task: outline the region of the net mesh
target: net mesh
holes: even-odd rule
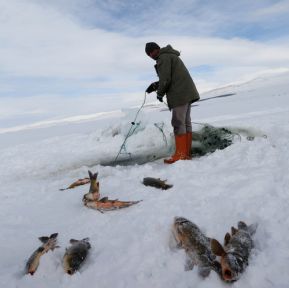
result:
[[[198,130],[193,132],[192,152],[192,156],[202,156],[207,154],[212,153],[218,149],[221,150],[233,144],[237,140],[242,140],[239,134],[232,131],[226,128],[220,127],[222,128],[214,127],[208,124],[200,124],[202,127]]]

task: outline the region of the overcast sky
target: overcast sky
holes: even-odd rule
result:
[[[107,97],[118,96],[123,98],[141,94],[140,98],[148,85],[157,79],[153,68],[154,62],[144,54],[145,42],[155,41],[161,46],[171,45],[181,52],[181,56],[201,92],[227,83],[249,79],[262,73],[274,70],[281,71],[289,68],[289,1],[263,0],[258,1],[246,0],[233,1],[229,0],[144,0],[140,1],[120,0],[0,0],[0,97],[67,97],[71,99],[75,97]]]

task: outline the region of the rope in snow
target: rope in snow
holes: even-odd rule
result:
[[[163,130],[164,124],[164,122],[160,122],[162,123],[154,123],[155,127],[157,127],[160,131],[162,133],[163,139],[166,145],[167,146],[168,146],[167,139]]]

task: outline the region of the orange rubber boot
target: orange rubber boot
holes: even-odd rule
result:
[[[192,132],[187,132],[186,135],[187,139],[186,137],[187,145],[187,156],[188,158],[186,159],[191,160],[192,158],[191,154],[192,144]]]
[[[164,162],[165,163],[167,164],[171,164],[179,160],[186,160],[187,158],[187,134],[183,134],[179,135],[175,135],[175,143],[176,149],[174,155],[172,155],[169,159],[165,159]]]

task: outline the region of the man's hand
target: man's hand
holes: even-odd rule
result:
[[[157,90],[158,88],[159,82],[154,82],[152,83],[151,83],[148,87],[145,92],[147,93],[151,93]]]
[[[157,95],[157,99],[161,102],[163,102],[163,97],[165,96]]]

